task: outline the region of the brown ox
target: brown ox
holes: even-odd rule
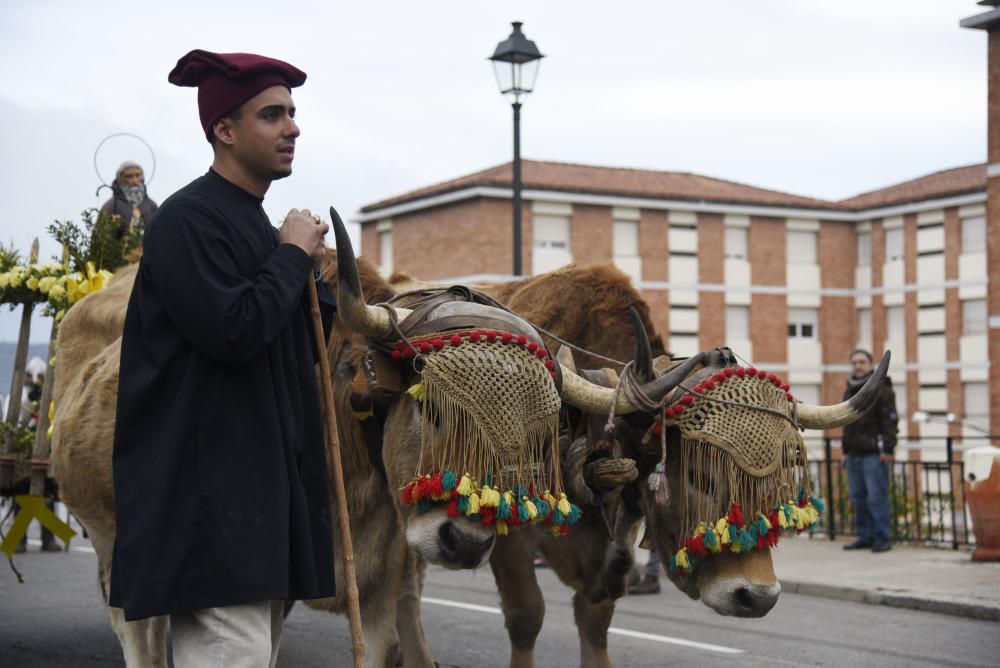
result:
[[[666,565],[681,541],[679,504],[657,505],[645,482],[659,459],[659,445],[643,445],[643,436],[653,420],[650,415],[634,415],[616,421],[616,443],[602,442],[602,428],[608,413],[584,414],[570,409],[563,458],[564,474],[573,501],[584,508],[584,517],[567,538],[557,539],[540,532],[518,532],[499,538],[491,559],[511,644],[510,666],[533,666],[533,645],[541,627],[545,607],[532,562],[536,548],[540,549],[559,578],[574,590],[573,607],[581,644],[582,666],[611,666],[607,651],[607,632],[617,599],[625,592],[625,576],[632,563],[632,547],[643,518],[647,525],[647,533]],[[649,348],[641,340],[636,354],[636,332],[654,332],[647,306],[622,272],[607,264],[569,267],[522,281],[480,288],[534,324],[571,343],[612,359],[623,360],[634,358],[645,367],[638,375],[651,376],[654,354],[658,365],[668,364],[659,335],[654,334]],[[753,617],[764,616],[776,603],[780,590],[768,551],[737,555],[726,552],[698,564],[693,574],[669,576],[678,588],[723,615]],[[830,407],[799,406],[802,424],[816,428],[837,426],[857,417],[870,399],[868,392],[854,403]],[[637,466],[625,485],[601,485],[601,465],[635,461]],[[696,359],[703,369],[691,375],[690,384],[718,371],[727,359],[716,351]],[[668,457],[668,488],[682,490],[680,457]],[[608,362],[594,355],[575,353],[582,366],[600,367]],[[583,373],[595,382],[609,384],[614,374],[604,370]],[[693,486],[687,489],[689,504],[696,505],[702,492]],[[623,466],[605,466],[604,473],[625,475]],[[597,504],[601,504],[612,526],[610,535]],[[671,450],[676,450],[678,435],[674,430],[669,435]],[[641,327],[633,327],[629,312],[634,311]],[[406,284],[410,278],[396,275],[393,283]],[[723,480],[715,492],[724,496],[727,491]],[[559,344],[547,337],[546,345],[555,349]]]

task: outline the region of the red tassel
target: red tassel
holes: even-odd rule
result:
[[[449,517],[453,518],[457,518],[460,514],[458,509],[458,505],[457,500],[452,500],[447,506],[447,513]]]
[[[496,509],[492,507],[480,507],[481,522],[483,526],[487,526],[491,525],[495,521],[496,513]]]
[[[730,524],[734,524],[738,527],[742,527],[743,523],[743,518],[741,509],[739,505],[733,502],[731,509],[728,520]]]
[[[392,359],[398,361],[401,359],[401,351],[399,350],[393,350],[391,354]]]
[[[689,553],[698,556],[707,556],[707,550],[704,544],[704,534],[699,534],[688,541],[686,545]]]
[[[413,502],[413,489],[414,485],[411,481],[411,483],[407,484],[402,491],[401,500],[404,505],[411,505]]]
[[[439,496],[443,494],[443,490],[440,473],[435,473],[430,482],[430,489],[432,496]]]

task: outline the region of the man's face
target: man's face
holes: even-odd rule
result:
[[[125,187],[142,184],[144,183],[144,177],[143,170],[138,167],[129,167],[122,171],[119,178],[119,182],[122,187]]]
[[[854,377],[858,378],[866,375],[872,371],[872,363],[866,355],[859,353],[857,353],[851,356],[851,362]]]
[[[296,139],[301,132],[294,120],[295,109],[289,90],[279,85],[268,88],[246,102],[241,108],[241,114],[238,120],[231,119],[233,155],[242,166],[255,177],[270,181],[286,177],[291,174]]]

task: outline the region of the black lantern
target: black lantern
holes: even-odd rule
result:
[[[540,60],[543,56],[532,41],[527,39],[521,31],[522,22],[512,22],[513,31],[508,38],[498,44],[491,58],[500,92],[511,99],[514,115],[514,157],[512,166],[513,252],[513,273],[516,277],[522,274],[521,251],[521,190],[520,137],[520,97],[529,93],[533,90]]]

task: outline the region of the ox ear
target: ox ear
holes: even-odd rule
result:
[[[571,348],[566,345],[561,345],[555,357],[557,362],[563,366],[565,370],[575,373],[577,369]]]

